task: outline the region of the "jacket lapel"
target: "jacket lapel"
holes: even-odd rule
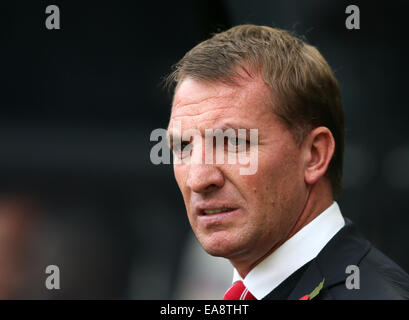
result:
[[[330,241],[310,264],[289,296],[288,300],[298,300],[307,294],[309,294],[325,279],[324,284],[320,292],[324,293],[329,288],[341,282],[345,282],[348,275],[345,271],[348,265],[357,265],[370,249],[371,244],[359,234],[354,225],[349,219],[345,218],[346,224]],[[326,299],[330,299],[330,295],[326,295]],[[319,300],[320,295],[316,296]]]

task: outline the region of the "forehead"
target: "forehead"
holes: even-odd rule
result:
[[[218,82],[209,83],[195,80],[187,77],[178,87],[175,93],[172,108],[170,127],[173,120],[178,120],[182,122],[189,122],[187,125],[199,127],[204,124],[211,128],[218,122],[237,122],[241,123],[245,126],[252,125],[255,127],[266,117],[271,117],[272,113],[272,104],[271,94],[268,86],[260,78],[250,79],[242,79],[235,85],[229,85]]]

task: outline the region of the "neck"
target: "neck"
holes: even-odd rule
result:
[[[283,241],[281,241],[280,245],[289,239],[305,226],[313,220],[332,204],[334,200],[333,199],[331,188],[328,188],[325,184],[321,184],[317,183],[311,187],[310,193],[305,204],[304,208],[295,224]]]
[[[237,263],[231,262],[243,279],[250,271],[289,239],[318,216],[320,214],[331,205],[333,201],[333,197],[330,185],[326,181],[322,179],[318,182],[310,187],[304,207],[296,220],[296,221],[285,237],[280,241],[276,243],[263,255],[250,263]]]

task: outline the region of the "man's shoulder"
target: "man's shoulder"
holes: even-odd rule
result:
[[[316,257],[308,264],[288,298],[289,300],[298,299],[310,293],[322,283],[321,292],[313,299],[358,300],[386,300],[409,299],[409,275],[393,261],[375,247],[363,236],[359,233],[355,225],[349,219],[345,219],[346,224],[327,244]]]
[[[346,226],[341,231],[338,236],[318,260],[319,265],[330,278],[333,273],[344,271],[344,276],[327,287],[326,294],[323,291],[322,299],[380,299],[384,300],[393,299],[409,299],[409,276],[402,268],[386,255],[375,247],[359,233],[354,225],[350,220],[346,219]],[[339,265],[330,264],[335,260]]]
[[[328,288],[328,293],[322,298],[335,299],[368,300],[394,300],[409,299],[409,275],[398,265],[378,249],[371,245],[369,250],[357,265],[356,268],[351,268],[345,276],[345,282],[340,282],[333,286]]]

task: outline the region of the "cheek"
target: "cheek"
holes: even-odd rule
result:
[[[185,177],[186,173],[186,171],[182,166],[174,164],[173,167],[174,176],[180,188],[182,186],[184,181],[186,181],[184,177]]]
[[[194,223],[195,222],[191,220],[190,211],[190,199],[191,197],[190,190],[186,185],[188,171],[185,166],[179,165],[174,165],[174,176],[182,195],[185,207],[187,216],[191,224],[192,228],[195,228]]]
[[[178,165],[174,165],[173,167],[174,175],[175,179],[182,194],[186,202],[188,189],[186,186],[187,176],[188,172],[185,166]]]
[[[296,161],[287,160],[285,161],[270,161],[263,163],[259,163],[259,169],[256,175],[241,177],[241,185],[249,213],[251,224],[261,238],[265,238],[276,237],[280,240],[286,234],[293,221],[294,206],[298,200],[293,196],[300,193],[301,179]]]
[[[279,204],[279,202],[291,196],[297,187],[302,183],[303,178],[297,154],[290,153],[285,156],[276,157],[272,154],[269,155],[265,154],[259,158],[258,169],[256,175],[241,176],[243,189],[246,195],[247,201],[252,202],[254,201],[251,199],[256,199],[260,206],[274,207]]]

